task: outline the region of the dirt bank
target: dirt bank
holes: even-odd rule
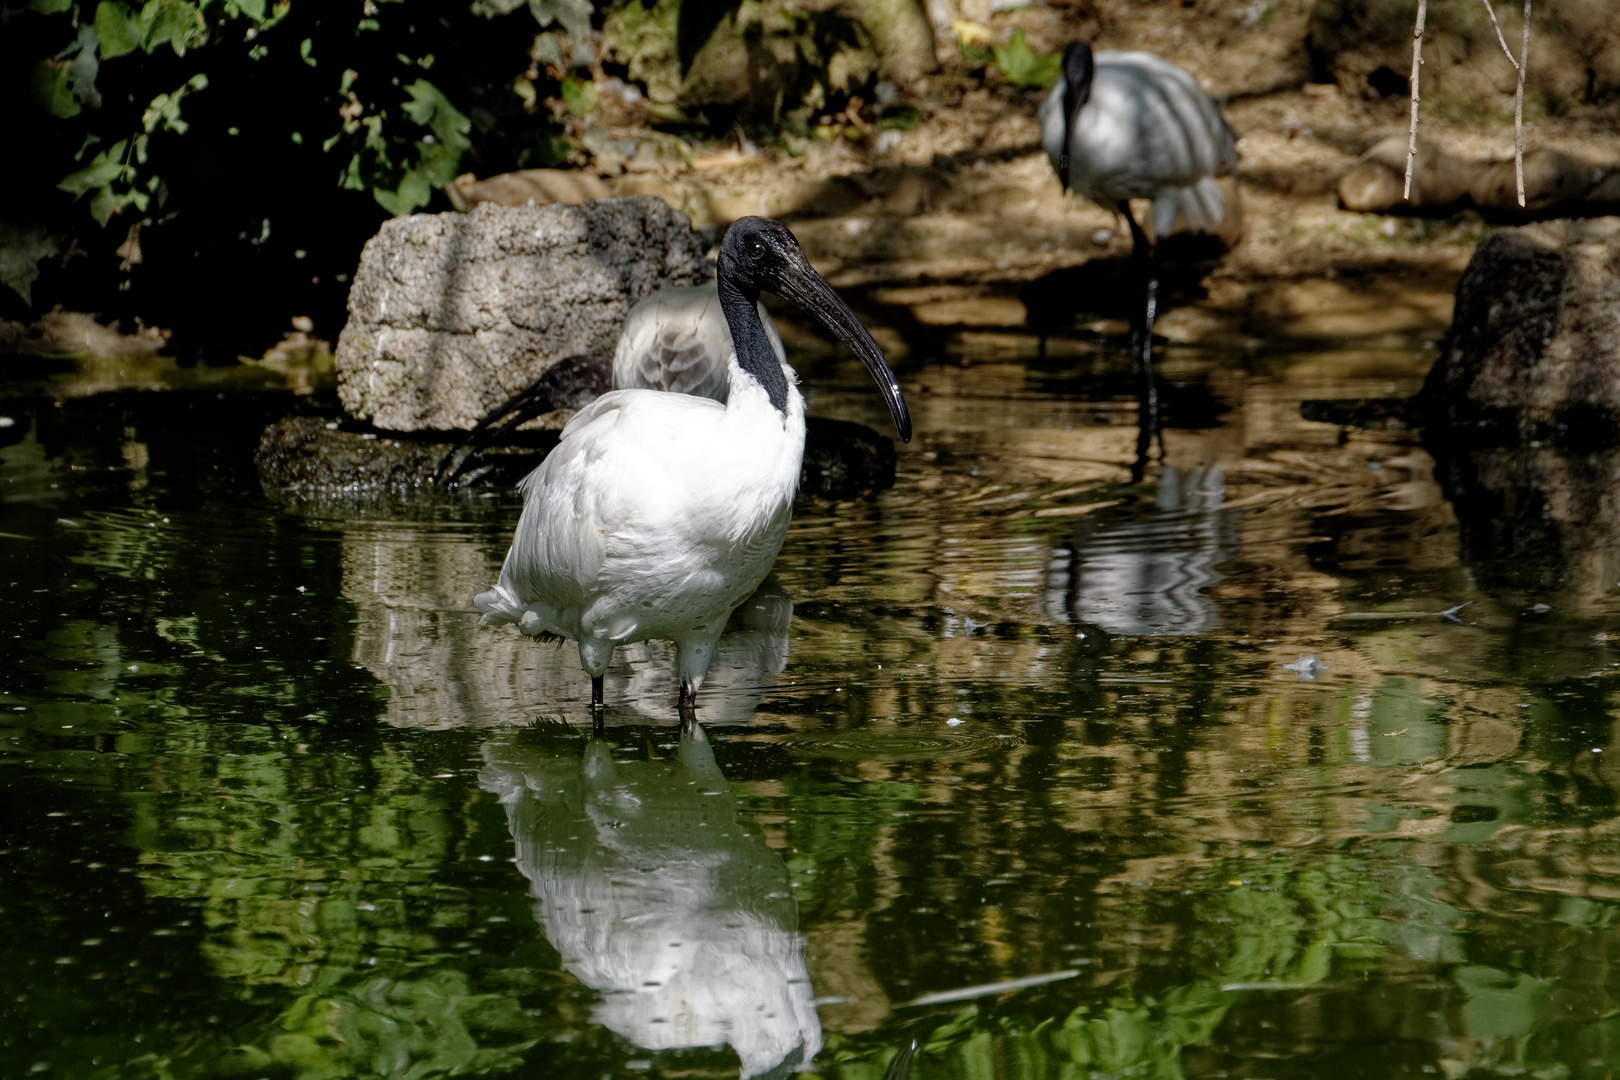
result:
[[[612,193],[653,192],[715,230],[743,214],[762,213],[788,220],[818,265],[838,287],[863,292],[870,306],[895,309],[893,322],[985,333],[1020,333],[1041,322],[1028,286],[1094,259],[1123,259],[1130,242],[1115,213],[1063,196],[1039,147],[1035,113],[1041,92],[1010,86],[997,72],[972,70],[942,47],[946,67],[910,88],[922,121],[911,131],[844,128],[845,135],[762,150],[738,135],[695,155],[657,150],[663,137],[633,126],[613,130],[622,145],[647,144],[605,181]],[[1406,131],[1407,97],[1317,81],[1307,43],[1311,5],[1305,0],[1255,4],[1224,0],[1171,4],[1034,7],[993,15],[966,0],[952,9],[983,21],[1002,39],[1021,28],[1038,51],[1084,36],[1101,48],[1152,48],[1188,68],[1225,107],[1242,159],[1235,181],[1242,213],[1235,244],[1204,281],[1159,324],[1168,338],[1184,341],[1397,337],[1433,338],[1450,322],[1454,286],[1487,225],[1474,211],[1436,219],[1353,213],[1340,209],[1334,186],[1362,153],[1389,133]],[[1526,146],[1561,150],[1602,170],[1620,169],[1620,107],[1586,106],[1526,123]],[[1444,151],[1476,162],[1512,157],[1511,93],[1503,110],[1485,101],[1468,116],[1424,114],[1422,133]],[[1093,306],[1098,315],[1115,315],[1105,300]]]

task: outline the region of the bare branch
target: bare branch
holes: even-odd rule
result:
[[[1518,203],[1522,207],[1526,206],[1523,169],[1523,132],[1522,117],[1525,82],[1530,36],[1530,27],[1532,0],[1524,0],[1521,52],[1518,64],[1518,76],[1515,109],[1515,165]]]
[[[1504,53],[1515,68],[1519,69],[1519,63],[1514,57],[1506,43],[1504,36],[1494,11],[1491,0],[1482,0]]]
[[[1416,144],[1419,103],[1419,82],[1422,38],[1426,17],[1426,0],[1418,0],[1414,37],[1412,70],[1410,79],[1411,111],[1409,130],[1409,144],[1403,198],[1410,200],[1411,188],[1417,150]],[[1531,0],[1525,0],[1527,7]],[[1522,86],[1522,69],[1520,74]]]

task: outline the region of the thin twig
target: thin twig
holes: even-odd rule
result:
[[[1414,31],[1413,61],[1410,80],[1411,104],[1408,157],[1406,169],[1403,198],[1410,200],[1412,182],[1417,150],[1417,128],[1419,121],[1419,81],[1422,37],[1426,18],[1426,0],[1419,0]]]
[[[1515,109],[1515,163],[1518,204],[1522,207],[1526,206],[1523,166],[1523,132],[1522,118],[1525,81],[1530,37],[1531,0],[1524,0],[1521,52],[1517,66],[1518,74]]]
[[[1482,0],[1504,53],[1515,68],[1519,69],[1519,63],[1514,57],[1506,43],[1504,36],[1495,14],[1491,0]]]

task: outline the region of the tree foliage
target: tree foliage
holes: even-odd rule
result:
[[[538,30],[569,41],[589,41],[593,11],[588,0],[360,0],[342,4],[287,0],[0,0],[0,85],[18,123],[13,145],[28,163],[8,179],[12,196],[1,214],[0,315],[21,318],[51,302],[196,325],[199,310],[237,323],[216,327],[194,344],[252,338],[243,299],[273,290],[278,322],[295,312],[323,315],[330,333],[358,247],[386,214],[406,214],[431,204],[435,189],[469,168],[484,172],[558,163],[568,150],[543,99],[558,94],[569,65],[537,65],[530,54]]]

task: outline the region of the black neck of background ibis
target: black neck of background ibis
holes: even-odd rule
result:
[[[766,391],[773,406],[785,416],[787,411],[788,385],[786,377],[759,317],[757,305],[759,297],[758,291],[743,289],[731,281],[728,275],[720,274],[717,282],[720,303],[728,325],[740,368],[759,382]]]
[[[1064,100],[1064,130],[1059,171],[1064,191],[1069,187],[1069,156],[1073,130],[1081,109],[1089,99],[1095,68],[1091,47],[1085,42],[1075,42],[1066,47],[1063,58]]]

